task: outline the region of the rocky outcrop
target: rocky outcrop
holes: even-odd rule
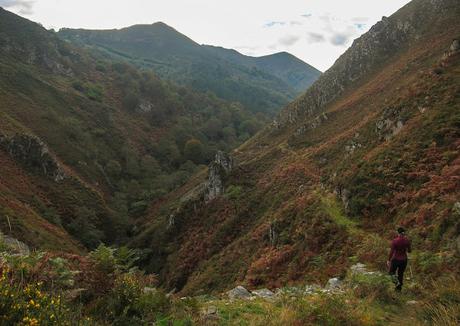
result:
[[[145,101],[141,101],[139,105],[137,106],[136,111],[142,113],[147,113],[151,112],[154,108],[154,106],[151,102],[144,100]]]
[[[229,155],[220,151],[218,151],[213,162],[210,163],[208,173],[208,179],[205,185],[205,189],[204,198],[205,202],[211,201],[221,195],[224,191],[224,186],[223,181],[225,176],[232,170],[233,166],[233,158]]]
[[[262,298],[267,300],[271,300],[274,299],[275,295],[272,291],[266,288],[262,288],[264,289],[260,289],[251,291],[251,293],[257,297]]]
[[[242,286],[238,286],[233,289],[227,292],[227,295],[230,300],[241,299],[248,299],[252,297],[252,295],[247,289]]]
[[[0,136],[0,148],[4,149],[15,160],[28,169],[35,171],[57,182],[62,181],[66,176],[66,175],[58,163],[49,151],[47,146],[39,138],[24,134],[18,134],[12,137]]]
[[[4,235],[0,230],[0,243],[10,252],[14,254],[22,256],[30,254],[30,250],[29,246],[19,240],[7,235]]]
[[[271,125],[276,128],[281,128],[287,125],[312,119],[323,111],[327,105],[344,93],[345,90],[362,77],[369,75],[375,67],[383,63],[408,46],[411,42],[420,38],[420,31],[426,30],[426,26],[452,8],[457,0],[417,0],[410,3],[396,14],[388,18],[384,17],[366,33],[354,41],[352,45],[334,64],[331,68],[327,71],[307,90],[305,94],[285,108]],[[455,52],[458,47],[456,42],[452,47]]]
[[[376,124],[376,131],[381,141],[385,140],[385,141],[389,140],[399,133],[402,129],[406,121],[401,114],[403,109],[399,108],[394,108],[390,107],[385,109],[381,117]]]
[[[328,117],[326,113],[322,113],[312,120],[304,124],[297,129],[295,133],[296,135],[300,135],[310,130],[313,130],[317,128],[321,125],[326,121],[328,120]]]

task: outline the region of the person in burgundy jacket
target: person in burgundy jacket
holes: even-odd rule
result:
[[[397,229],[398,235],[391,243],[391,248],[387,264],[389,268],[389,274],[393,276],[397,273],[397,277],[396,290],[401,291],[403,283],[403,278],[404,272],[407,266],[408,260],[407,253],[411,253],[411,244],[410,240],[406,237],[404,228],[400,227]]]

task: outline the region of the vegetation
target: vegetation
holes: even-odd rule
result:
[[[61,29],[56,35],[77,45],[89,47],[108,58],[122,62],[128,62],[143,69],[152,69],[162,78],[174,81],[182,85],[186,85],[200,92],[211,92],[220,98],[230,101],[240,103],[253,112],[260,112],[265,116],[274,114],[283,106],[310,86],[320,75],[319,71],[295,57],[285,52],[258,58],[248,57],[231,50],[198,44],[163,23],[157,23],[150,25],[137,25],[117,30],[105,31],[101,30]],[[136,104],[136,98],[132,93],[126,99],[127,106]],[[122,64],[116,63],[117,70],[123,70]]]

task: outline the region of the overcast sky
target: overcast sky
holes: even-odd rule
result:
[[[351,44],[353,40],[366,31],[384,16],[388,16],[410,1],[408,0],[128,0],[0,0],[0,6],[40,23],[47,28],[59,29],[63,27],[101,29],[119,28],[141,23],[146,24],[162,21],[199,43],[221,46],[235,49],[245,54],[256,56],[282,51],[287,51],[323,71],[330,67],[334,62]]]

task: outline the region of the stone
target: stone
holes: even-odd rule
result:
[[[336,277],[328,280],[325,290],[336,290],[341,288],[343,282],[338,278]]]
[[[352,274],[360,274],[367,273],[368,271],[365,265],[361,263],[358,263],[350,267],[350,270]]]
[[[0,240],[6,247],[8,251],[15,255],[22,256],[26,256],[30,254],[30,249],[28,245],[21,241],[17,239],[10,236],[3,234],[0,230]]]
[[[418,305],[419,303],[420,302],[413,300],[409,300],[411,301],[407,301],[406,304],[408,305],[415,306],[413,305]]]
[[[307,285],[305,288],[305,294],[312,294],[317,292],[321,290],[321,287],[319,285],[315,284],[311,285]]]
[[[458,39],[454,39],[449,49],[450,53],[452,53],[452,54],[460,51],[460,41]]]
[[[154,107],[154,106],[151,102],[147,101],[143,101],[138,105],[137,110],[138,111],[142,113],[148,113],[152,111]]]
[[[275,295],[272,291],[266,288],[262,288],[264,289],[260,289],[251,291],[252,294],[258,297],[266,299],[272,299]]]
[[[246,289],[242,286],[238,286],[233,289],[227,292],[227,296],[232,300],[239,299],[248,299],[252,297],[251,293]]]
[[[219,319],[219,316],[217,307],[213,306],[207,306],[202,309],[200,313],[201,313],[201,316],[205,319]]]

